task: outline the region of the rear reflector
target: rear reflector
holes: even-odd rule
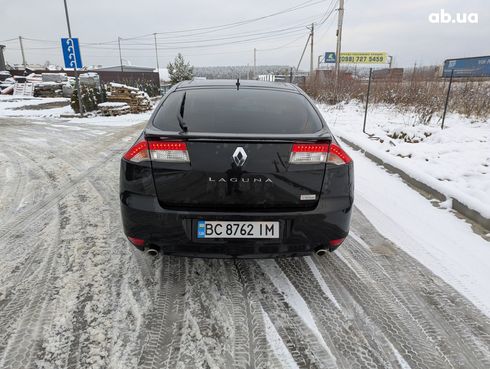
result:
[[[352,160],[337,144],[317,143],[294,143],[292,149],[290,160],[290,164],[312,164],[327,163],[336,165],[349,164]]]
[[[145,242],[143,239],[141,239],[127,236],[128,240],[135,246],[140,247],[144,246]]]
[[[150,141],[149,144],[151,159],[155,161],[163,162],[186,163],[190,162],[189,156],[186,143],[181,141]]]
[[[336,247],[341,245],[345,239],[346,238],[340,238],[342,239],[337,239],[331,240],[329,241],[329,245],[332,247]]]

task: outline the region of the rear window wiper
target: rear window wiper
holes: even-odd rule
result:
[[[185,121],[184,120],[184,112],[186,97],[186,92],[184,92],[182,100],[180,106],[179,113],[177,114],[177,118],[179,125],[184,133],[187,132],[188,132],[188,127]]]

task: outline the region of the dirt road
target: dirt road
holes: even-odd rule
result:
[[[118,197],[119,158],[141,129],[141,125],[127,128],[97,127],[39,120],[33,121],[0,118],[0,368],[359,368],[490,368],[490,320],[447,284],[378,233],[357,208],[354,213],[351,236],[338,252],[326,256],[272,260],[199,260],[164,256],[154,259],[131,248],[121,232]]]

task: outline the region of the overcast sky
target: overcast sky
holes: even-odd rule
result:
[[[325,20],[330,10],[338,7],[333,0],[250,0],[246,1],[226,0],[199,1],[195,0],[175,1],[141,0],[68,0],[73,36],[79,38],[82,45],[82,58],[85,65],[119,65],[117,37],[122,37],[122,52],[125,63],[146,66],[156,66],[153,33],[164,33],[158,35],[160,65],[164,66],[179,50],[195,66],[236,65],[253,65],[253,47],[257,48],[257,65],[271,64],[292,65],[297,64],[308,35],[307,24],[317,22],[313,48],[315,57],[327,51],[335,51],[336,10]],[[342,51],[384,51],[394,56],[395,64],[400,66],[439,64],[446,58],[486,55],[490,54],[490,0],[345,0],[345,8]],[[63,0],[0,0],[0,42],[7,45],[5,52],[7,61],[12,64],[22,62],[18,40],[3,41],[24,36],[27,63],[43,63],[48,60],[55,64],[63,64],[58,38],[67,36]],[[478,23],[457,23],[441,24],[431,23],[428,18],[431,13],[440,13],[442,9],[456,18],[456,13],[478,13]],[[302,8],[253,22],[249,20],[277,13],[304,3]],[[301,67],[307,69],[309,64],[309,48]],[[86,45],[86,43],[112,42],[100,45]],[[142,35],[149,35],[130,40],[126,39]],[[189,31],[197,28],[207,28],[203,30]],[[229,24],[221,29],[215,27]],[[245,21],[240,26],[234,23]]]

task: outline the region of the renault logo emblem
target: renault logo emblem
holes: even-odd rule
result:
[[[239,167],[243,166],[247,158],[247,155],[243,147],[237,147],[235,151],[232,156],[233,159],[235,164]]]

